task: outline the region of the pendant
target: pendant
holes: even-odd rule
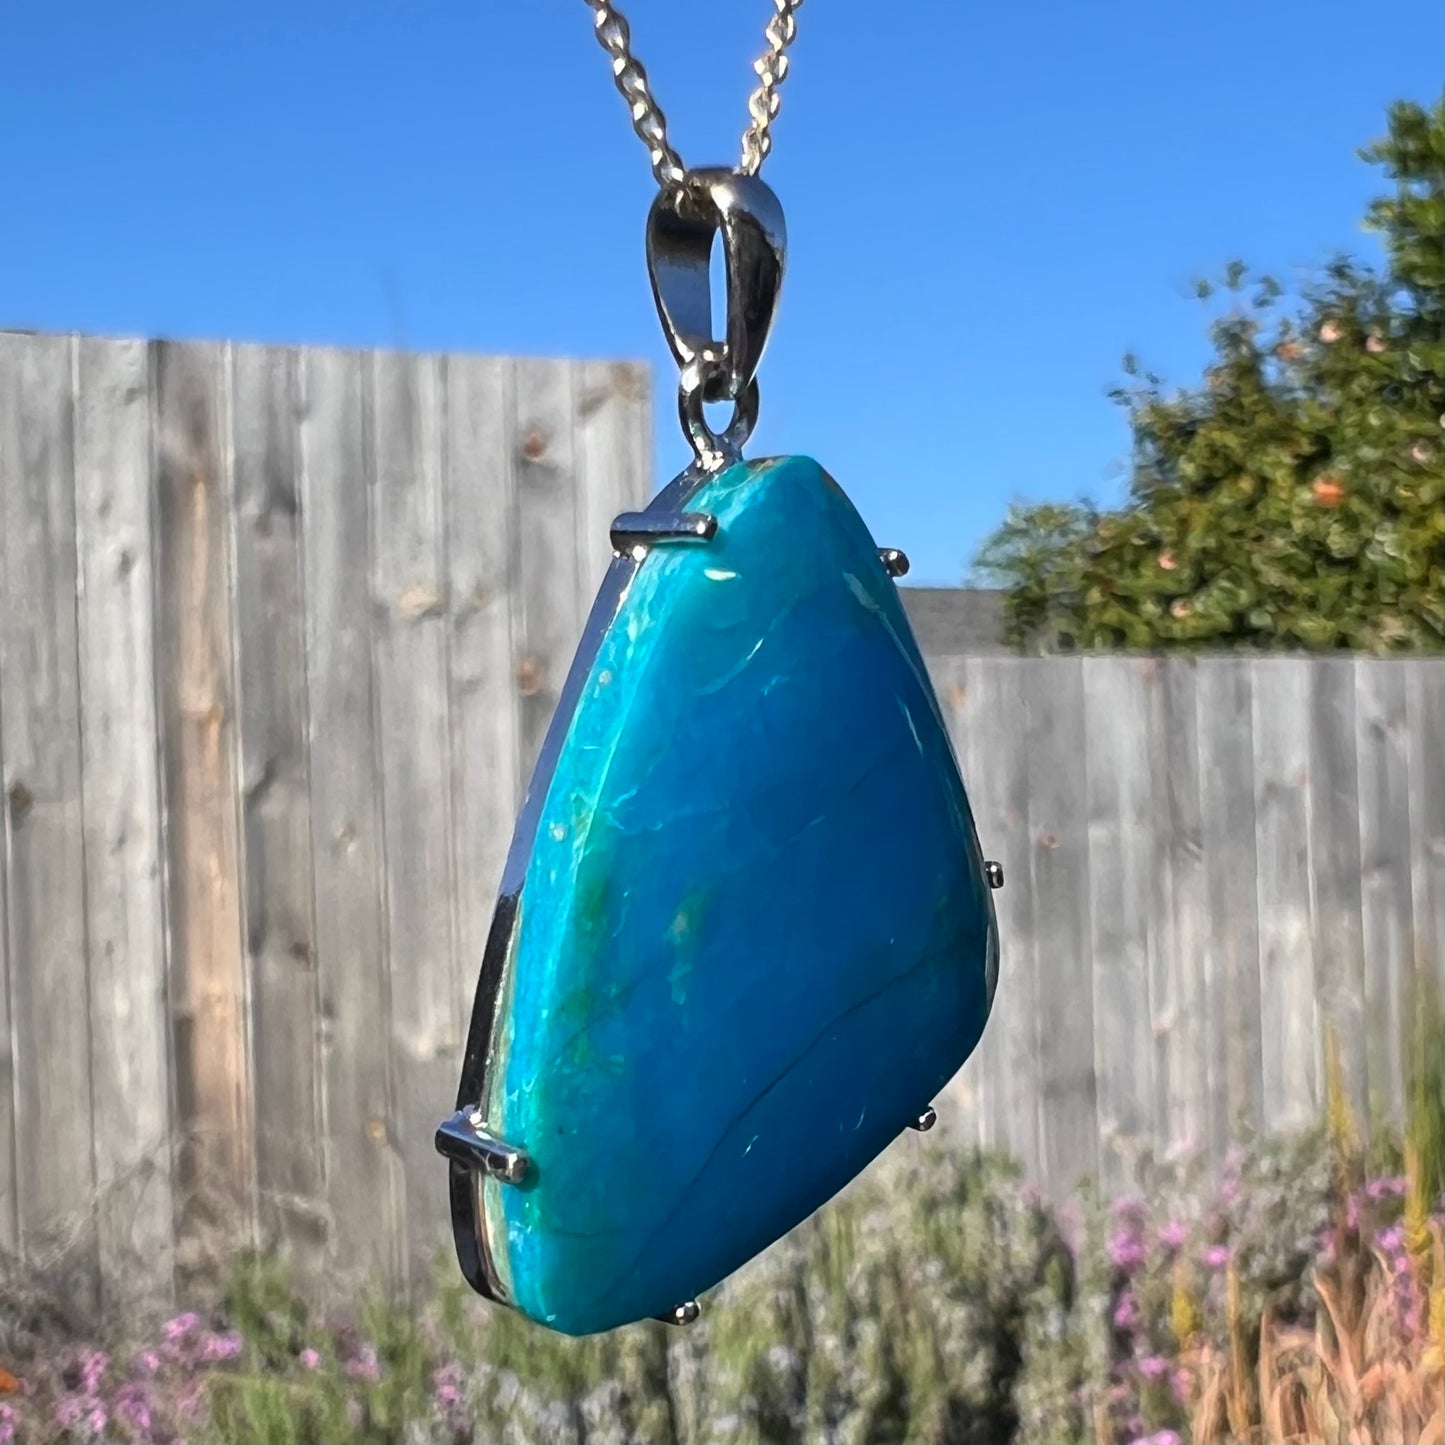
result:
[[[782,211],[757,178],[701,171],[684,198],[660,196],[648,230],[654,290],[683,372],[681,414],[698,459],[645,509],[613,524],[614,561],[596,602],[519,819],[480,976],[456,1111],[440,1128],[437,1148],[448,1157],[454,1234],[463,1273],[478,1291],[564,1334],[583,1335],[654,1317],[684,1324],[698,1313],[694,1299],[814,1212],[908,1127],[928,1127],[931,1100],[975,1048],[990,1010],[997,972],[994,865],[985,865],[944,721],[895,587],[901,554],[881,552],[839,486],[811,459],[740,460],[757,405],[756,370],[782,274]],[[729,282],[728,339],[711,342],[706,270],[713,230],[722,233]],[[715,435],[701,413],[704,398],[735,402],[733,424]]]

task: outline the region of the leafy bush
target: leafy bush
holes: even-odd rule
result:
[[[1361,153],[1392,185],[1370,205],[1364,224],[1381,235],[1388,258],[1382,269],[1341,257],[1290,297],[1278,282],[1233,265],[1224,279],[1225,308],[1212,325],[1214,356],[1201,385],[1174,390],[1127,358],[1128,383],[1114,394],[1128,412],[1134,443],[1130,496],[1119,510],[1055,503],[1016,506],[977,556],[980,576],[1005,589],[1005,626],[1013,643],[1042,650],[1241,647],[1437,652],[1445,641],[1441,426],[1445,411],[1445,109],[1401,102],[1390,109],[1387,138]],[[1217,288],[1201,283],[1200,299],[1211,301]]]

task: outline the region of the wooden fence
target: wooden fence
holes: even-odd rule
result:
[[[0,751],[5,797],[0,895],[0,1253],[61,1260],[76,1304],[116,1309],[184,1284],[214,1241],[249,1234],[285,1245],[307,1277],[375,1270],[419,1283],[447,1222],[433,1127],[450,1104],[471,993],[515,807],[608,553],[607,522],[650,491],[649,378],[639,366],[135,342],[0,333]],[[1416,958],[1440,970],[1445,926],[1445,664],[1429,661],[938,658],[933,661],[989,854],[1004,861],[1003,964],[996,1019],[942,1108],[954,1134],[1012,1147],[1043,1180],[1123,1179],[1138,1150],[1193,1139],[1215,1151],[1241,1122],[1276,1128],[1307,1121],[1320,1104],[1327,1021],[1360,1111],[1399,1109],[1401,988]]]
[[[237,1225],[285,1240],[306,1273],[352,1265],[404,1279],[445,1229],[444,1172],[431,1144],[436,1122],[452,1101],[465,1022],[513,812],[609,550],[612,515],[644,501],[652,467],[647,372],[639,366],[95,340],[0,334],[0,744],[5,794],[0,940],[0,1249],[46,1255],[61,1228],[74,1291],[112,1306],[186,1272],[207,1241]]]
[[[1201,1152],[1217,1161],[1232,1138],[1305,1126],[1321,1117],[1330,1052],[1357,1123],[1402,1116],[1402,1031],[1418,969],[1445,988],[1445,661],[1267,657],[1173,658],[1094,656],[1082,658],[933,658],[930,666],[951,722],[985,850],[1004,864],[1006,886],[995,895],[1004,950],[994,1016],[979,1051],[950,1089],[951,1122],[967,1138],[1013,1150],[1033,1175],[1059,1189],[1083,1175],[1115,1188],[1130,1182],[1141,1156]]]

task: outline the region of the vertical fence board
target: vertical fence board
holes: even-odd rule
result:
[[[941,1137],[953,1143],[993,1147],[996,1133],[992,1084],[997,1071],[993,1061],[997,1043],[997,1033],[990,1024],[968,1059],[936,1101]],[[987,794],[974,783],[981,763],[974,745],[982,733],[968,679],[968,659],[945,655],[931,660],[929,670],[978,828],[980,807]]]
[[[520,794],[518,698],[512,663],[512,619],[517,582],[516,559],[512,367],[501,359],[448,358],[444,508],[449,543],[449,677],[452,726],[452,804],[459,1020],[468,1018]]]
[[[1401,1118],[1403,1099],[1401,1060],[1404,990],[1414,967],[1414,935],[1409,820],[1412,814],[1407,707],[1408,664],[1363,658],[1356,662],[1356,733],[1361,879],[1361,921],[1364,955],[1363,1005],[1370,1119]]]
[[[182,1138],[183,1226],[192,1260],[202,1262],[212,1227],[229,1239],[254,1227],[254,1121],[248,1061],[247,980],[241,943],[232,632],[228,349],[209,345],[159,343],[155,349],[157,440],[157,663],[165,795],[168,899],[172,944],[170,986],[178,1128]]]
[[[1208,875],[1204,864],[1196,661],[1190,657],[1160,659],[1157,686],[1151,691],[1150,730],[1146,743],[1151,763],[1156,832],[1160,842],[1153,878],[1153,910],[1159,932],[1152,962],[1154,1027],[1161,1086],[1156,1088],[1155,1127],[1158,1143],[1186,1156],[1211,1149],[1210,1095],[1223,1082],[1213,1076],[1208,1041],[1208,1018],[1215,999],[1208,974],[1208,939],[1215,926],[1209,912]]]
[[[351,1281],[375,1270],[394,1286],[401,1278],[405,1189],[392,1091],[382,878],[381,809],[373,666],[367,437],[369,361],[359,353],[317,349],[302,353],[298,378],[301,519],[309,728],[309,784],[313,851],[316,961],[321,1013],[319,1064],[326,1130],[325,1175],[329,1273]]]
[[[65,1270],[54,1286],[74,1305],[91,1305],[96,1287],[88,990],[86,962],[83,823],[76,616],[77,576],[74,494],[72,339],[0,334],[0,733],[5,745],[6,881],[16,1079],[16,1166],[20,1244],[33,1259],[59,1250]]]
[[[1445,765],[1440,761],[1445,758],[1445,662],[1421,659],[1410,667],[1409,697],[1410,735],[1410,817],[1414,859],[1416,956],[1422,968],[1434,967],[1437,991],[1445,995]]]
[[[1083,724],[1083,664],[1079,658],[1022,659],[1022,692],[1029,763],[1029,821],[1031,837],[1031,885],[1034,897],[1033,956],[1037,1005],[1035,1056],[1043,1061],[1039,1106],[1042,1168],[1050,1187],[1063,1192],[1080,1178],[1097,1178],[1098,1122],[1093,1036],[1095,1028],[1090,938],[1088,833]]]
[[[1196,677],[1202,834],[1211,925],[1206,940],[1205,968],[1214,1001],[1204,1020],[1211,1079],[1216,1081],[1211,1103],[1211,1151],[1219,1158],[1236,1135],[1256,1130],[1262,1122],[1263,1042],[1260,1012],[1260,946],[1256,868],[1253,677],[1250,660],[1208,659],[1199,662]]]
[[[241,906],[252,987],[251,1037],[256,1119],[256,1175],[263,1236],[283,1248],[303,1281],[316,1275],[323,1253],[321,1125],[316,1054],[319,1013],[315,953],[307,748],[305,648],[299,544],[295,354],[282,348],[236,347],[233,356],[236,619],[242,858]]]
[[[446,658],[446,541],[440,525],[444,414],[440,359],[389,354],[376,357],[373,396],[376,463],[372,497],[373,579],[393,1064],[397,1105],[398,1142],[407,1178],[409,1280],[416,1286],[425,1280],[431,1252],[447,1237],[446,1171],[433,1150],[434,1128],[452,1106],[461,1041],[452,920],[451,769]]]
[[[520,588],[515,600],[516,684],[520,696],[522,777],[529,780],[582,628],[584,603],[577,584],[578,482],[573,432],[575,368],[555,363],[519,359],[515,364],[516,427],[517,559]]]
[[[4,797],[3,781],[5,777],[3,711],[0,707],[0,1252],[17,1256],[19,1251],[18,1172],[15,1102],[18,1085],[11,1000],[12,990],[8,901],[9,846],[8,803]],[[5,474],[0,470],[0,486]]]
[[[167,946],[162,876],[162,828],[155,686],[152,455],[149,353],[143,342],[78,341],[75,435],[76,508],[80,586],[78,603],[88,958],[89,962],[93,1147],[96,1167],[98,1236],[103,1304],[112,1318],[172,1292],[174,1264],[170,1063],[166,1001]]]
[[[1319,1034],[1314,984],[1315,921],[1311,888],[1309,798],[1311,697],[1308,672],[1289,659],[1258,659],[1253,662],[1257,873],[1260,949],[1260,1011],[1263,1045],[1263,1121],[1269,1130],[1301,1129],[1313,1121],[1320,1096],[1318,1066]]]
[[[576,366],[574,444],[577,473],[576,493],[578,588],[580,622],[603,580],[612,559],[610,526],[617,513],[639,508],[646,504],[651,467],[651,419],[647,399],[651,383],[645,366],[609,362],[583,362]]]
[[[970,658],[963,663],[963,697],[956,700],[953,725],[962,738],[965,775],[985,857],[1003,865],[1004,887],[994,893],[1000,944],[999,976],[993,1010],[985,1035],[989,1050],[978,1063],[985,1100],[985,1143],[1013,1152],[1031,1177],[1039,1177],[1042,1166],[1037,1095],[1040,1086],[1036,1020],[1038,1004],[1032,949],[1034,894],[1030,879],[1032,848],[1029,821],[1028,749],[1025,742],[1022,673],[1014,659]]]
[[[1343,1100],[1358,1128],[1368,1121],[1364,1000],[1365,965],[1362,914],[1360,807],[1357,769],[1355,664],[1350,658],[1318,658],[1310,664],[1309,863],[1312,890],[1316,993],[1326,1071],[1320,1095],[1326,1095],[1330,1069],[1337,1069]]]
[[[1122,657],[1090,657],[1082,662],[1084,743],[1080,756],[1086,779],[1090,945],[1092,955],[1093,1059],[1098,1098],[1100,1184],[1115,1193],[1136,1179],[1138,1160],[1152,1147],[1155,1091],[1168,1080],[1156,1079],[1151,999],[1153,877],[1156,854],[1148,743],[1151,661]]]
[[[1408,695],[1410,739],[1410,763],[1413,902],[1417,967],[1434,971],[1436,997],[1445,1002],[1445,761],[1445,661],[1422,659],[1411,664]]]

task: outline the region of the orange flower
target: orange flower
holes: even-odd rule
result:
[[[1160,553],[1157,560],[1159,566],[1162,570],[1169,571],[1176,570],[1178,564],[1172,553],[1166,550]]]
[[[1344,334],[1343,330],[1337,322],[1330,320],[1323,323],[1320,327],[1318,334],[1321,341],[1327,344],[1332,344],[1340,340]]]
[[[1181,598],[1171,603],[1170,610],[1172,616],[1177,619],[1184,619],[1192,613],[1192,605],[1188,600]]]
[[[1411,449],[1410,454],[1412,458],[1417,464],[1424,465],[1428,464],[1431,459],[1432,451],[1428,444],[1422,441],[1414,444]]]
[[[1291,362],[1298,360],[1303,353],[1303,349],[1299,342],[1291,340],[1280,343],[1276,350],[1276,354],[1282,361]]]
[[[0,1367],[0,1394],[8,1394],[18,1392],[21,1388],[21,1383],[17,1378],[3,1367]]]
[[[1383,353],[1386,349],[1386,343],[1384,339],[1377,335],[1370,335],[1365,342],[1366,350],[1372,354],[1377,355]]]
[[[1345,489],[1337,479],[1331,476],[1324,476],[1315,480],[1312,489],[1315,501],[1320,506],[1326,508],[1336,508],[1344,501]]]

